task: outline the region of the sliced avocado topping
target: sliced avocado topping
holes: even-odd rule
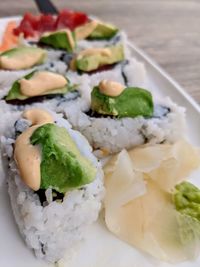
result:
[[[14,48],[5,52],[1,54],[0,55],[0,68],[4,69],[13,70],[18,70],[30,68],[36,65],[42,64],[44,61],[46,57],[46,51],[42,49],[34,47],[27,47],[23,46],[23,47]]]
[[[5,98],[6,101],[14,100],[18,99],[19,100],[25,100],[32,97],[24,95],[23,95],[20,89],[20,85],[19,81],[21,80],[18,80],[14,82],[8,94]],[[74,90],[76,86],[74,84],[74,86],[69,83],[67,85],[61,88],[56,88],[53,90],[47,91],[38,95],[48,95],[65,94],[70,91]],[[25,79],[30,80],[37,71],[34,71],[30,73],[23,77]]]
[[[124,52],[123,47],[122,45],[118,45],[116,46],[112,46],[104,48],[101,49],[97,48],[92,49],[93,50],[92,53],[85,53],[82,55],[83,52],[88,52],[84,51],[80,53],[77,57],[75,61],[75,64],[77,69],[85,72],[89,72],[93,70],[95,70],[102,66],[106,65],[110,65],[121,61],[124,60]],[[88,49],[88,51],[90,50],[91,52],[91,49]]]
[[[75,48],[75,34],[69,30],[68,29],[66,30],[62,30],[54,32],[44,34],[40,39],[39,41],[40,43],[48,45],[58,49],[63,49],[67,51],[68,52],[73,52],[73,51]]]
[[[185,181],[181,183],[177,185],[176,185],[174,194],[173,195],[173,202],[177,211],[179,212],[178,220],[179,228],[179,232],[180,238],[182,243],[187,245],[194,241],[200,240],[200,189],[188,182]]]
[[[93,166],[91,162],[82,155],[78,149],[75,143],[65,128],[58,126],[54,124],[48,123],[36,129],[32,135],[30,139],[32,145],[40,145],[42,153],[41,168],[41,184],[40,189],[46,189],[51,188],[61,193],[64,193],[70,190],[81,187],[87,184],[92,182],[95,178],[96,174],[96,170]]]
[[[88,39],[91,39],[108,40],[115,36],[116,34],[119,30],[118,28],[117,28],[113,25],[101,22],[99,22],[97,26],[94,30],[88,37]]]
[[[102,114],[107,115],[116,116],[120,118],[125,117],[134,117],[139,116],[152,117],[154,108],[153,103],[152,96],[150,92],[144,89],[131,87],[124,89],[122,93],[119,96],[113,97],[100,93],[99,87],[94,87],[91,96],[91,107],[92,111]]]

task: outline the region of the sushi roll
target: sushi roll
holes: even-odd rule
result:
[[[70,248],[84,237],[84,233],[87,226],[96,221],[101,207],[101,201],[104,194],[103,177],[102,169],[100,164],[92,153],[92,149],[86,139],[78,132],[72,129],[69,123],[60,116],[49,111],[35,108],[27,110],[20,115],[14,125],[14,130],[9,138],[5,137],[1,137],[2,153],[7,156],[8,162],[8,190],[15,219],[21,233],[28,247],[34,250],[36,256],[50,262],[55,262],[63,257],[65,250]]]
[[[7,102],[7,112],[15,112],[19,110],[23,110],[27,105],[32,105],[35,103],[44,103],[44,105],[50,107],[54,110],[54,106],[64,98],[68,101],[75,98],[81,96],[77,90],[77,89],[81,88],[81,83],[77,84],[72,84],[66,74],[66,64],[58,60],[59,53],[55,52],[50,52],[46,53],[45,50],[38,48],[40,52],[44,53],[43,56],[51,54],[51,58],[52,62],[48,59],[45,64],[35,67],[21,70],[17,69],[18,60],[21,61],[21,56],[23,59],[24,52],[24,48],[26,52],[25,55],[24,60],[28,64],[29,59],[32,59],[38,50],[35,51],[36,47],[20,47],[15,49],[14,54],[12,52],[9,57],[9,61],[13,66],[13,70],[8,70],[0,69],[0,89],[1,106],[5,107]],[[65,67],[62,71],[62,66],[58,67],[60,63],[65,65]],[[10,104],[14,105],[12,108]]]
[[[65,76],[67,70],[67,66],[65,62],[61,61],[62,53],[55,51],[47,51],[43,49],[32,46],[21,46],[23,47],[18,47],[14,49],[9,50],[0,55],[0,87],[1,91],[0,98],[3,98],[7,93],[9,89],[15,81],[32,72],[36,70],[44,70],[53,72],[58,73]]]
[[[42,64],[46,61],[46,51],[40,48],[24,46],[25,47],[19,47],[9,50],[6,51],[0,55],[0,98],[2,99],[6,94],[9,89],[8,89],[14,81],[20,78],[25,75],[36,67]]]
[[[93,147],[109,154],[118,152],[125,148],[129,149],[142,144],[149,143],[153,144],[166,142],[168,143],[172,143],[177,140],[183,135],[185,127],[185,112],[184,108],[178,106],[169,99],[167,98],[154,104],[153,97],[149,91],[141,88],[127,87],[117,82],[108,80],[104,80],[99,83],[99,85],[93,88],[91,95],[91,101],[90,106],[86,109],[82,101],[77,100],[64,107],[63,111],[66,117],[75,129],[79,130],[88,140]]]
[[[49,71],[41,70],[35,70],[22,77],[14,82],[4,99],[7,103],[23,105],[24,104],[40,101],[47,98],[51,98],[60,95],[65,95],[74,90],[77,87],[70,83],[69,79],[64,76],[60,74]]]

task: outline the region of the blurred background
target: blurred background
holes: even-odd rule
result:
[[[200,0],[141,0],[137,1],[133,0],[83,0],[77,1],[51,0],[59,9],[68,8],[86,12],[95,15],[108,22],[112,22],[120,28],[125,30],[128,34],[129,39],[142,49],[159,64],[176,80],[200,103]],[[4,16],[21,15],[28,11],[33,13],[37,13],[37,9],[33,1],[29,0],[0,0],[0,17]]]

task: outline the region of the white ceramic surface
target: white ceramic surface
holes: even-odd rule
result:
[[[118,239],[109,232],[104,225],[103,220],[99,219],[100,220],[88,229],[88,238],[80,243],[72,251],[68,251],[64,260],[60,261],[57,266],[62,267],[158,267],[200,267],[200,258],[193,262],[186,262],[176,265],[172,265],[158,261],[123,242]],[[169,96],[180,105],[185,107],[187,111],[188,139],[194,144],[200,146],[200,108],[196,102],[170,77],[146,55],[134,45],[130,44],[134,56],[146,64],[148,79],[148,88],[160,96]],[[0,267],[43,267],[52,266],[36,259],[33,254],[25,245],[21,237],[15,224],[11,209],[7,192],[6,183],[0,189]],[[1,38],[1,33],[4,29],[7,22],[10,18],[0,19],[0,40]],[[191,178],[195,184],[200,185],[200,180],[198,176],[200,172],[195,172]]]

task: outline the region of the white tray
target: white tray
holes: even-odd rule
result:
[[[102,219],[98,219],[100,220],[88,229],[88,238],[76,247],[76,249],[68,252],[65,261],[60,261],[59,267],[157,267],[168,267],[172,266],[177,267],[200,267],[200,258],[194,262],[187,262],[180,264],[172,265],[158,261],[136,249],[121,241],[107,231]],[[200,108],[196,102],[168,75],[142,51],[134,45],[130,44],[133,54],[137,59],[145,63],[147,72],[149,89],[153,90],[161,96],[169,96],[180,105],[185,107],[187,111],[188,135],[189,140],[194,144],[200,146],[200,140],[199,136],[200,130]],[[0,189],[0,267],[42,267],[51,266],[41,261],[37,260],[31,251],[25,245],[19,233],[12,214],[7,191],[6,185],[3,185]],[[0,19],[0,34],[8,20],[17,18],[6,18]],[[200,184],[198,177],[198,173],[196,173],[193,178],[196,184]]]

